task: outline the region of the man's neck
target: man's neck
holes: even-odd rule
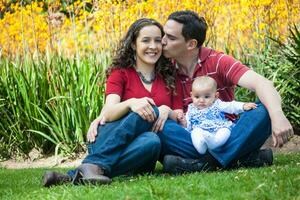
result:
[[[195,68],[198,62],[198,57],[200,49],[196,49],[193,51],[187,52],[187,54],[177,59],[176,58],[176,62],[179,68],[179,71],[184,74],[192,78],[195,70]]]

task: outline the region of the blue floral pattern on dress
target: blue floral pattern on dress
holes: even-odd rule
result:
[[[193,103],[189,104],[188,109],[186,116],[187,122],[187,130],[191,132],[193,129],[197,127],[207,131],[211,133],[216,133],[218,129],[223,128],[227,128],[231,130],[231,128],[235,125],[230,120],[225,117],[226,112],[227,113],[238,114],[242,112],[243,112],[243,105],[244,103],[234,101],[230,102],[222,102],[221,100],[217,99],[211,106],[206,108],[202,109],[197,108]]]

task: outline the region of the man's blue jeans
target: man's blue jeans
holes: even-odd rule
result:
[[[236,125],[232,128],[231,134],[227,142],[222,146],[216,149],[209,151],[213,157],[217,159],[224,168],[232,161],[241,158],[249,153],[258,149],[262,146],[271,133],[271,122],[267,111],[263,104],[259,103],[256,109],[245,112],[241,114],[239,119],[236,121]],[[161,158],[165,155],[169,154],[176,155],[186,158],[196,159],[202,156],[197,152],[192,143],[190,133],[180,126],[173,120],[168,120],[165,124],[164,128],[162,132],[158,134],[160,138],[162,146],[161,151]]]
[[[142,173],[150,172],[154,170],[156,162],[159,158],[161,145],[160,140],[156,133],[148,131],[152,128],[153,124],[142,119],[138,114],[131,112],[121,119],[110,123],[107,123],[103,126],[98,126],[98,133],[95,142],[88,145],[88,154],[82,162],[83,163],[88,163],[95,164],[102,168],[107,176],[112,177],[120,175]],[[74,176],[76,170],[72,170],[67,173],[72,177]],[[156,117],[159,113],[155,107]]]

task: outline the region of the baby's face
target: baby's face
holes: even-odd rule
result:
[[[194,87],[191,93],[192,100],[194,105],[195,106],[200,109],[206,108],[212,105],[214,102],[216,98],[217,94],[215,90],[210,87]]]

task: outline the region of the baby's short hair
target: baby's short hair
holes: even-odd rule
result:
[[[217,85],[216,81],[212,78],[208,76],[202,76],[195,78],[192,85],[192,89],[196,87],[207,86],[211,87],[211,89],[216,90],[217,90]]]

